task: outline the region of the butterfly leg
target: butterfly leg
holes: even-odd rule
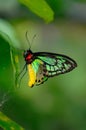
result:
[[[25,75],[27,71],[27,68],[26,63],[23,68],[16,78],[16,84],[19,88],[20,87],[21,81],[24,76]],[[22,72],[23,74],[22,76],[21,77]],[[25,70],[24,74],[23,72]]]

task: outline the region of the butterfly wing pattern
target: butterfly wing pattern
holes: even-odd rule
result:
[[[28,72],[29,76],[29,81],[28,86],[33,87],[31,86],[38,85],[39,85],[46,81],[48,78],[48,77],[43,75],[43,67],[44,69],[43,64],[44,64],[43,61],[39,60],[40,59],[36,59],[30,64],[28,64],[28,70],[29,74]]]
[[[29,64],[27,64],[29,77],[29,81],[28,85],[31,87],[35,85],[39,85],[43,83],[50,77],[51,77],[62,74],[69,72],[74,69],[77,65],[75,61],[69,57],[67,56],[53,53],[41,52],[36,52],[38,53],[33,53],[33,57],[34,57],[31,63]]]

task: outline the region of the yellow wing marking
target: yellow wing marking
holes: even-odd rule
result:
[[[36,74],[31,64],[30,64],[27,66],[28,68],[29,79],[28,86],[31,87],[35,84],[36,78]]]

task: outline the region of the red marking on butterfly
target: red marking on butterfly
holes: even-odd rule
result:
[[[24,52],[24,57],[27,65],[28,64],[29,64],[33,61],[34,57],[34,56],[31,50],[28,50]]]
[[[26,60],[30,60],[33,56],[31,53],[27,55],[29,56],[26,57]]]

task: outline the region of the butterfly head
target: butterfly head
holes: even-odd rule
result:
[[[27,64],[30,64],[32,62],[33,58],[33,54],[31,50],[30,49],[23,52],[25,53],[23,55]]]
[[[29,49],[24,51],[24,54],[23,55],[25,59],[26,63],[27,64],[31,64],[32,60],[33,62],[34,56],[31,50],[31,46],[30,42],[28,38],[28,30],[25,35],[26,35],[26,39],[27,39],[29,45]],[[33,43],[33,41],[36,36],[37,35],[34,35],[32,41]]]

